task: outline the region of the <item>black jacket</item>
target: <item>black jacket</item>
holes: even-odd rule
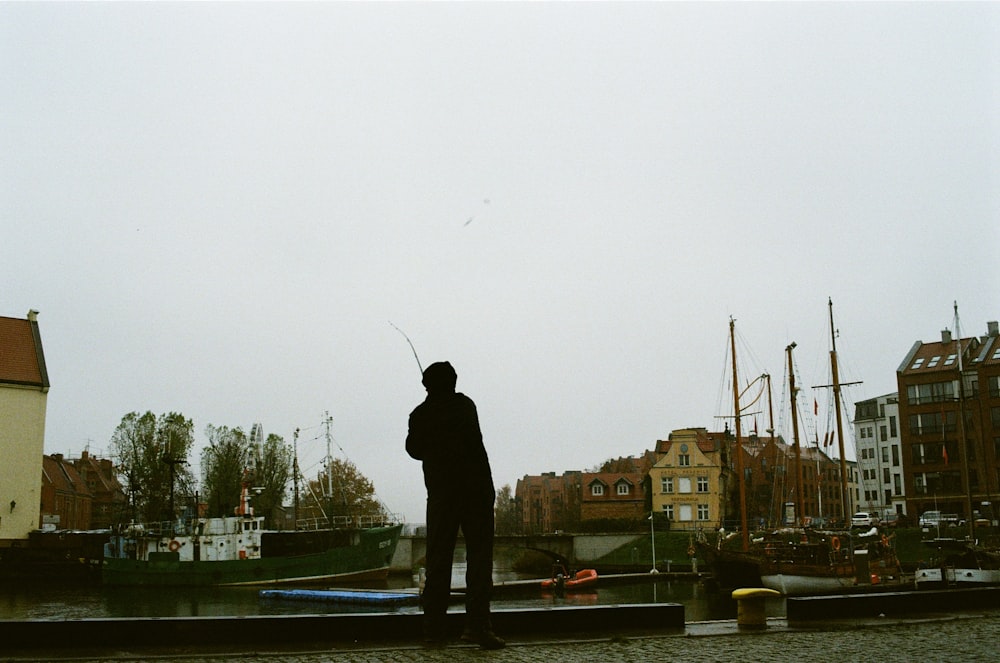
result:
[[[430,393],[425,400],[412,411],[409,418],[409,430],[406,440],[406,451],[412,457],[422,461],[425,484],[429,495],[444,493],[449,494],[465,494],[469,491],[485,487],[493,488],[491,472],[487,454],[484,446],[475,403],[462,393]]]

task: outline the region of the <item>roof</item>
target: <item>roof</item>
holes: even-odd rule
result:
[[[986,336],[954,339],[949,330],[944,330],[940,341],[928,342],[916,341],[896,371],[901,375],[912,376],[946,371],[951,372],[957,371],[960,363],[964,369],[975,368],[980,365],[993,365],[1000,364],[1000,343],[998,339],[997,326],[995,322],[989,322]],[[959,357],[959,347],[961,347],[961,357]]]
[[[37,321],[34,318],[35,313],[31,312],[28,319],[0,317],[0,383],[33,386],[48,389],[49,383]]]
[[[77,494],[87,496],[92,496],[87,484],[73,465],[63,459],[61,455],[56,454],[52,456],[43,455],[43,470],[42,475],[43,485],[48,484],[60,492]]]

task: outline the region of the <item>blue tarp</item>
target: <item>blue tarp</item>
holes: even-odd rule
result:
[[[260,597],[264,599],[337,603],[348,604],[390,604],[415,603],[420,599],[417,594],[408,592],[349,590],[301,590],[288,589],[276,590],[260,590]]]

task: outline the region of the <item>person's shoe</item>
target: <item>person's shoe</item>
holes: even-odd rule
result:
[[[443,620],[438,620],[434,619],[425,621],[422,631],[422,641],[425,647],[443,647],[447,645],[447,635]]]
[[[505,647],[505,641],[497,636],[491,629],[484,629],[476,631],[468,630],[464,631],[460,639],[462,642],[479,645],[480,648],[487,650],[495,650]]]

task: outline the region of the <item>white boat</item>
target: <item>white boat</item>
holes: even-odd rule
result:
[[[937,551],[933,560],[928,564],[917,569],[914,575],[914,581],[917,589],[956,587],[996,586],[1000,585],[1000,553],[982,548],[973,542],[951,538],[936,538],[923,542]]]

